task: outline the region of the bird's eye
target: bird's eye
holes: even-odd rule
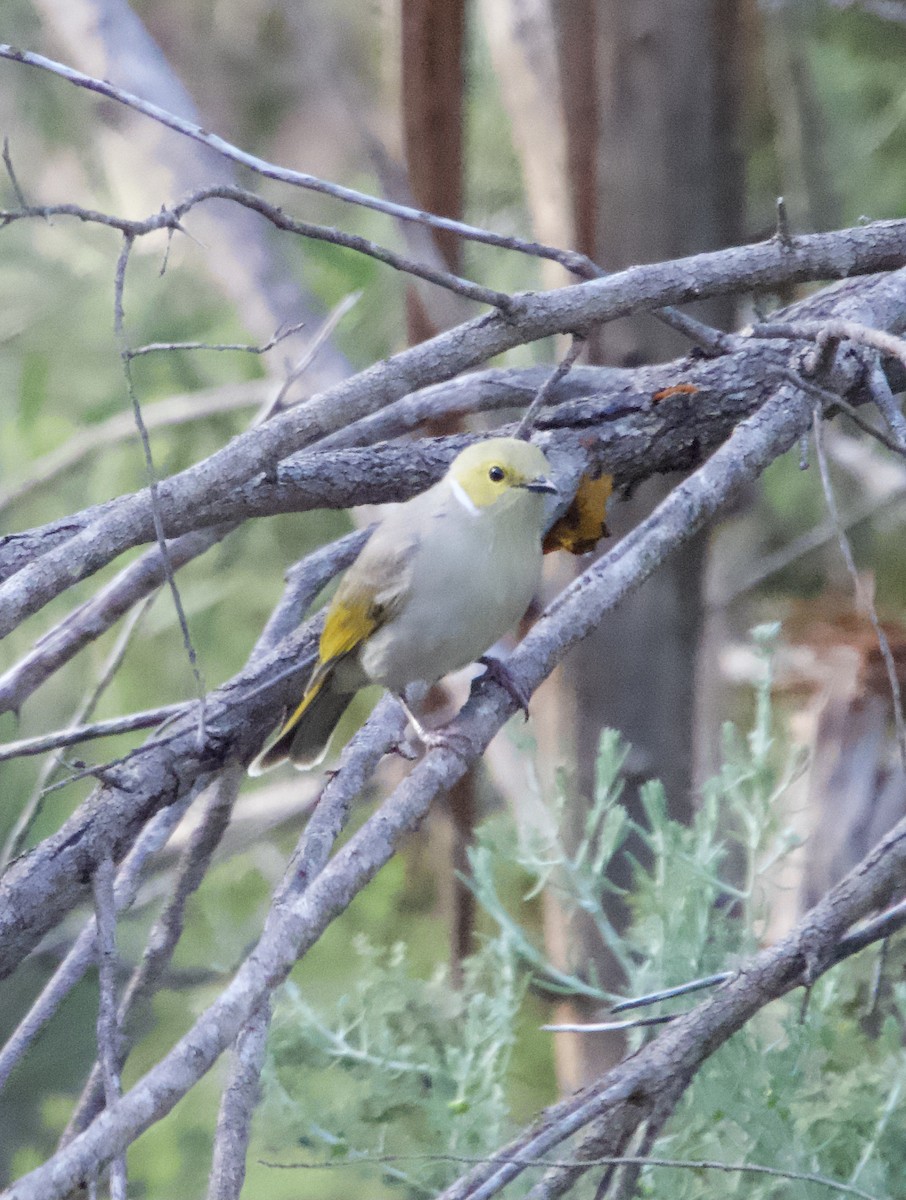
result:
[[[489,479],[494,482],[499,482],[505,478],[505,470],[500,465],[494,465],[490,467],[488,474]]]

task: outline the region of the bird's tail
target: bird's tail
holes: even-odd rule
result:
[[[306,693],[301,702],[280,729],[274,741],[260,753],[248,768],[249,775],[256,776],[288,759],[300,770],[315,766],[325,754],[331,734],[354,694],[336,689],[332,672],[319,679]]]

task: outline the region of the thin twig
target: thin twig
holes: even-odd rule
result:
[[[638,1008],[650,1006],[665,1000],[685,995],[696,991],[718,986],[727,981],[732,976],[732,972],[720,972],[670,988],[664,989],[635,998],[630,998],[613,1005],[610,1010],[614,1014]]]
[[[834,961],[839,962],[879,940],[887,939],[906,925],[906,900],[902,900],[841,938],[834,949]]]
[[[823,439],[822,423],[823,419],[820,408],[816,406],[814,410],[813,430],[819,471],[828,512],[836,530],[841,553],[852,581],[857,602],[873,626],[885,667],[892,697],[897,742],[902,766],[906,773],[906,723],[904,719],[901,690],[896,665],[887,636],[882,627],[872,598],[864,586],[857,568],[850,543],[840,518],[829,470]]]
[[[673,306],[666,306],[653,311],[651,315],[684,337],[710,357],[715,357],[731,353],[739,348],[743,338],[737,334],[726,333],[707,324]]]
[[[101,721],[12,742],[0,744],[0,762],[23,756],[32,756],[45,753],[51,750],[117,734],[155,727],[167,720],[187,711],[195,701],[185,701]]]
[[[747,570],[740,569],[708,603],[712,609],[720,609],[728,606],[740,597],[806,555],[823,546],[837,536],[836,528],[829,522],[823,522],[774,552],[755,560]],[[906,478],[902,486],[881,499],[874,497],[859,502],[840,519],[844,528],[848,530],[891,507],[902,504],[906,490]]]
[[[19,205],[23,208],[27,208],[27,202],[16,175],[12,162],[8,136],[4,136],[3,142],[2,159],[11,185]]]
[[[879,361],[875,361],[870,372],[869,386],[876,406],[884,419],[901,452],[906,452],[906,419],[893,393],[888,378]]]
[[[97,948],[96,921],[92,917],[75,939],[65,957],[0,1051],[0,1091],[10,1074],[41,1030],[54,1015],[65,998],[82,978],[90,965],[95,961]],[[133,904],[147,860],[166,842],[194,798],[196,792],[190,791],[177,803],[157,813],[141,833],[117,873],[114,890],[116,912],[120,912]]]
[[[840,962],[880,939],[885,941],[906,924],[906,901],[905,899],[840,939],[834,952],[834,962]],[[720,986],[732,978],[736,972],[725,971],[665,989],[622,1001],[612,1006],[610,1011],[614,1014],[642,1007],[646,1007],[700,990]],[[617,1025],[598,1024],[548,1025],[542,1029],[554,1031],[592,1032],[617,1027]]]
[[[569,1023],[547,1024],[540,1027],[542,1031],[580,1033],[616,1032],[636,1028],[666,1024],[675,1019],[678,1014],[668,1014],[659,1016],[634,1019],[623,1021],[615,1021],[584,1023]]]
[[[752,335],[758,337],[791,339],[813,339],[818,344],[804,375],[819,377],[828,369],[839,341],[846,340],[897,359],[906,370],[906,340],[883,330],[874,329],[857,322],[834,318],[823,321],[762,322],[753,328]],[[867,432],[899,454],[906,452],[906,420],[892,393],[889,382],[876,355],[872,354],[869,370],[872,395],[893,436],[892,444],[844,403],[837,403]],[[823,390],[810,378],[803,378],[803,385]],[[825,394],[824,404],[832,402],[829,394]]]
[[[198,741],[200,746],[206,739],[206,690],[169,554],[158,497],[158,482],[152,454],[149,435],[145,425],[132,374],[128,345],[125,332],[123,300],[126,268],[134,242],[132,235],[124,234],[122,249],[116,266],[114,294],[114,330],[119,346],[128,394],[142,446],[145,460],[152,517],[162,565],[179,623],[185,649],[195,681],[198,699]]]
[[[575,1167],[578,1163],[585,1167],[636,1164],[643,1167],[705,1171],[710,1170],[733,1174],[753,1174],[825,1186],[842,1194],[855,1196],[862,1200],[881,1200],[877,1195],[816,1173],[795,1171],[762,1164],[721,1162],[716,1160],[690,1160],[659,1157],[620,1155],[585,1159],[530,1157],[495,1158],[493,1162],[507,1162],[525,1168]],[[449,1162],[465,1166],[484,1164],[491,1160],[482,1157],[446,1154],[414,1155],[380,1154],[376,1155],[356,1154],[347,1159],[335,1159],[314,1163],[297,1162],[285,1163],[261,1159],[261,1164],[271,1169],[308,1171],[337,1170],[364,1165],[386,1165],[415,1162]]]
[[[775,201],[776,221],[775,237],[782,246],[787,249],[791,249],[795,246],[791,235],[788,214],[784,196],[777,196]]]
[[[116,989],[117,956],[115,939],[116,927],[114,884],[115,869],[112,859],[105,857],[96,867],[93,878],[99,982],[99,995],[97,1025],[98,1061],[100,1065],[105,1102],[108,1107],[112,1107],[121,1094],[117,1049],[119,1027],[117,1018]],[[120,1153],[113,1158],[110,1169],[110,1186],[111,1200],[126,1200],[127,1184],[125,1153]]]
[[[837,318],[831,318],[821,321],[807,321],[763,322],[755,325],[752,332],[754,337],[816,340],[837,342],[846,340],[875,349],[885,355],[897,359],[906,370],[906,340],[887,331],[872,328],[859,322]]]
[[[778,376],[787,380],[824,408],[830,411],[836,409],[843,413],[860,428],[883,446],[902,458],[906,452],[897,439],[893,439],[864,418],[858,410],[836,393],[828,390],[799,372],[789,367],[783,367],[775,372]]]
[[[232,343],[226,344],[213,344],[199,341],[187,342],[151,343],[132,349],[128,349],[124,352],[128,358],[133,359],[147,354],[165,351],[178,351],[201,350],[222,352],[233,351],[259,355],[265,354],[286,339],[305,327],[305,321],[286,326],[276,331],[268,341],[260,345]]]
[[[296,220],[255,194],[234,186],[218,185],[197,191],[170,211],[166,209],[144,220],[130,220],[67,204],[25,207],[19,210],[0,210],[0,227],[19,220],[65,216],[109,226],[136,238],[165,229],[170,236],[177,231],[185,233],[181,220],[193,206],[211,199],[230,199],[260,214],[279,229],[352,250],[471,300],[510,312],[514,299],[506,293],[496,292],[449,272],[403,256],[369,239],[331,227]],[[714,329],[669,304],[652,310],[651,315],[683,335],[710,356],[715,357],[739,348],[741,337]],[[477,239],[534,256],[554,260],[581,279],[604,279],[608,272],[583,255],[508,236],[502,238],[484,231],[484,237]],[[432,214],[420,213],[430,227],[435,219]],[[195,348],[216,348],[199,345]]]
[[[362,291],[353,291],[345,296],[334,306],[320,325],[314,337],[299,360],[288,372],[285,380],[272,400],[262,408],[253,423],[257,425],[269,419],[277,412],[286,407],[286,397],[291,387],[307,370],[320,350],[327,342],[344,317],[358,302],[362,295]]]
[[[71,204],[33,205],[17,210],[0,210],[0,228],[22,220],[47,219],[52,216],[70,216],[82,221],[103,225],[118,230],[125,236],[137,238],[159,231],[187,233],[181,221],[192,208],[209,200],[222,199],[230,200],[262,216],[280,230],[347,249],[379,261],[401,272],[424,280],[475,302],[508,312],[513,304],[509,294],[488,288],[462,277],[408,258],[370,239],[338,229],[292,218],[281,209],[256,194],[233,185],[223,184],[200,189],[170,209],[164,209],[145,219],[137,220],[123,218]],[[602,274],[595,269],[591,277]]]
[[[569,349],[560,362],[547,378],[526,410],[512,436],[528,440],[536,415],[548,400],[557,384],[569,373],[587,343],[585,334],[574,333]]]
[[[21,50],[6,44],[0,44],[0,56],[52,73],[77,86],[104,96],[136,111],[212,149],[224,157],[248,168],[261,176],[330,196],[336,199],[380,212],[401,220],[418,222],[434,229],[445,230],[470,240],[556,261],[575,273],[584,274],[590,263],[584,255],[498,234],[448,218],[440,217],[409,206],[397,204],[299,172],[277,166],[242,150],[208,131],[104,80],[87,75],[44,56]]]
[[[96,683],[85,696],[73,715],[69,728],[73,730],[79,727],[92,713],[122,664],[132,638],[154,601],[155,594],[146,599],[144,604],[135,610],[124,625],[109,654]],[[32,826],[42,809],[48,782],[62,761],[62,756],[56,755],[49,759],[41,769],[31,794],[18,815],[0,851],[0,874],[21,850]]]

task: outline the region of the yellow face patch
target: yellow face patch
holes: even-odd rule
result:
[[[458,486],[478,509],[488,507],[514,489],[522,489],[534,480],[547,477],[550,467],[542,451],[532,444],[513,438],[495,438],[474,444],[460,453],[450,466],[449,477]]]

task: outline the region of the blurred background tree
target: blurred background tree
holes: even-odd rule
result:
[[[336,0],[144,0],[6,0],[3,37],[134,90],[272,161],[498,229],[584,250],[609,269],[764,237],[773,228],[775,196],[784,194],[795,231],[904,215],[906,5],[837,3],[573,0],[387,1],[368,7]],[[805,833],[823,825],[817,805],[835,805],[833,845],[814,839],[810,865],[792,858],[781,925],[862,852],[868,813],[884,825],[902,808],[902,786],[887,756],[885,687],[871,638],[853,615],[832,538],[807,539],[825,520],[817,480],[784,459],[731,518],[669,564],[544,686],[533,704],[540,774],[548,791],[565,763],[576,794],[589,796],[601,726],[618,727],[632,744],[626,800],[639,817],[637,784],[663,778],[675,817],[691,818],[699,784],[715,769],[720,718],[742,700],[751,671],[741,635],[764,613],[781,613],[800,653],[790,656],[782,700],[819,766],[789,805]],[[192,215],[161,273],[165,238],[140,244],[131,263],[126,318],[132,341],[264,342],[288,319],[307,328],[265,356],[179,350],[137,361],[133,370],[147,415],[176,397],[176,409],[153,434],[157,469],[168,474],[208,454],[248,423],[333,306],[354,292],[361,295],[298,384],[305,394],[462,318],[463,305],[352,253],[277,237],[243,209],[223,204]],[[142,485],[144,465],[135,437],[99,442],[127,405],[111,317],[116,239],[106,230],[58,221],[6,227],[0,273],[0,502],[4,529],[24,528]],[[0,114],[19,184],[30,203],[74,202],[138,218],[208,181],[234,177],[218,158],[133,114],[6,63],[0,71]],[[297,780],[269,779],[244,787],[233,834],[189,907],[186,934],[125,1074],[132,1079],[181,1033],[251,940],[313,789]],[[180,587],[207,685],[217,685],[243,662],[277,599],[287,563],[348,526],[339,513],[249,522],[180,573]],[[476,920],[469,902],[437,881],[453,873],[419,840],[340,919],[300,970],[310,1002],[345,995],[361,966],[337,950],[362,933],[377,947],[405,941],[410,971],[426,976],[470,946]],[[19,1174],[50,1152],[94,1054],[95,982],[85,980],[0,1096],[0,1172]],[[896,650],[903,641],[902,472],[850,433],[829,446],[859,561],[867,564]],[[210,1080],[135,1146],[129,1170],[150,1195],[202,1195],[217,1091]],[[97,711],[108,716],[191,696],[193,685],[170,601],[163,596],[149,609]],[[516,1118],[593,1074],[616,1052],[611,1044],[558,1042],[520,1037],[509,1070]],[[112,650],[115,630],[54,676],[17,714],[0,717],[6,739],[64,725]],[[548,264],[419,234],[418,250],[506,290],[554,286],[565,278]],[[438,821],[429,837],[459,866],[476,816],[507,798],[508,748],[499,744],[446,832]],[[610,326],[590,347],[591,361],[624,364],[675,357],[685,343],[651,319]],[[548,894],[533,914],[563,969],[602,954]],[[0,1024],[12,1026],[65,947],[65,928],[5,988]],[[305,216],[388,240],[383,218],[306,193]],[[78,784],[50,795],[28,833],[29,844],[57,827],[88,791]],[[163,889],[150,883],[120,933],[124,953],[138,955]],[[1,765],[6,796],[28,796],[37,783],[33,759]],[[655,486],[613,507],[614,534],[631,527],[659,496]],[[18,659],[44,627],[33,620],[5,641],[3,667]],[[298,1195],[298,1181],[271,1173],[256,1178],[260,1195]],[[101,445],[54,471],[52,459],[88,431]],[[707,307],[706,319],[729,329],[753,314],[726,303]],[[512,352],[504,366],[551,361],[550,342]],[[52,619],[95,590],[91,582],[47,609]],[[532,993],[521,1021],[538,1024],[549,1003]],[[14,830],[16,804],[0,812],[0,837]],[[38,463],[52,470],[42,486],[24,490]],[[600,957],[604,982],[616,988],[620,972]],[[562,587],[568,569],[555,564],[548,588]]]

